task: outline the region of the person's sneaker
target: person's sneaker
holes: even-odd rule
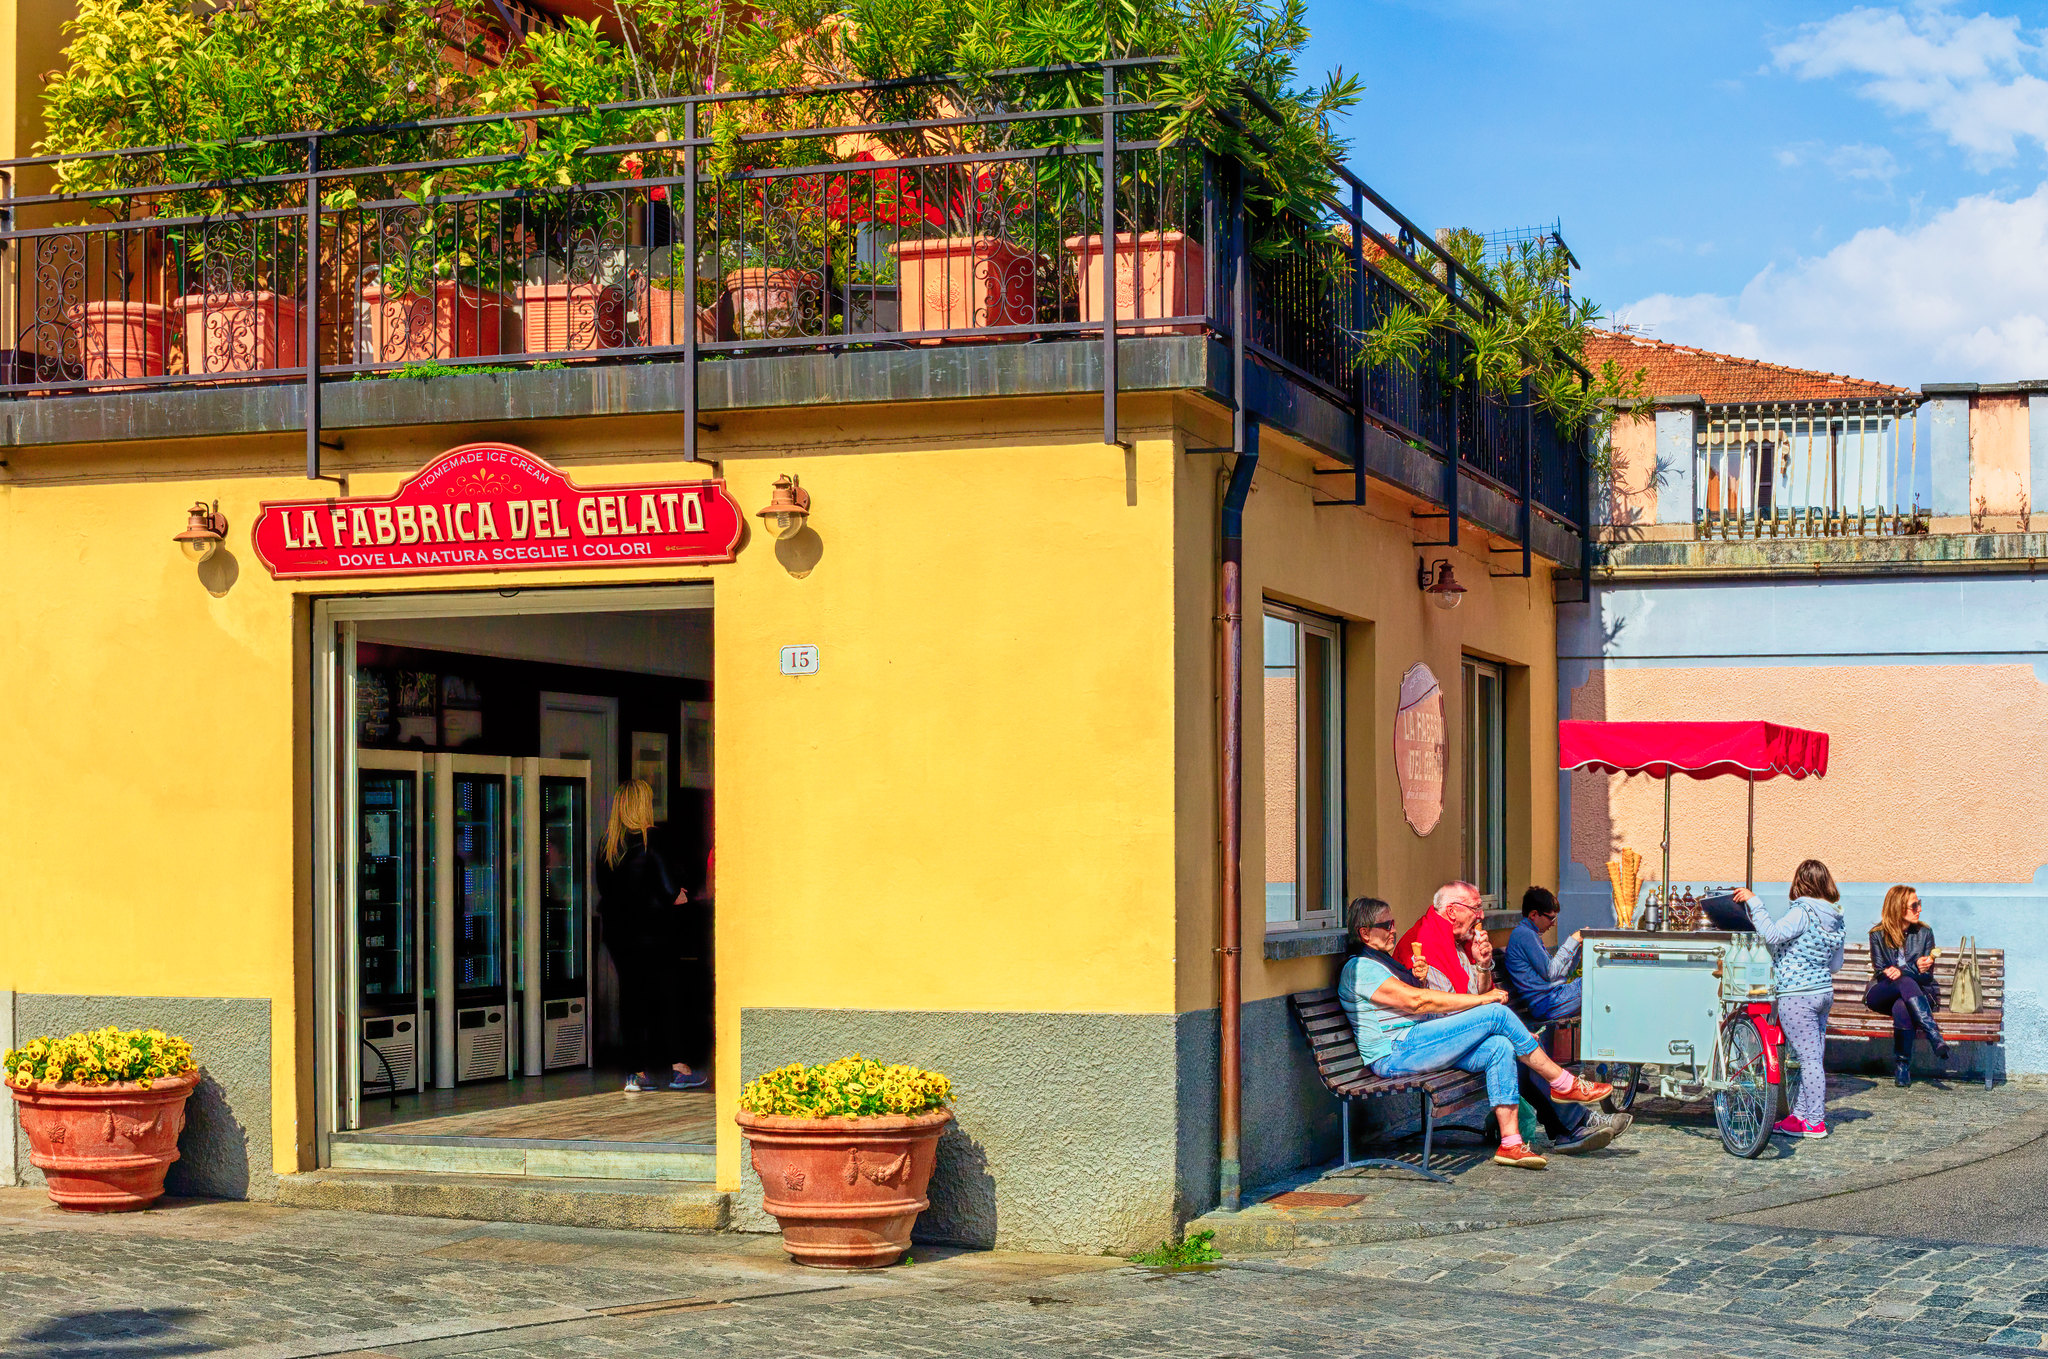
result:
[[[673,1091],[683,1091],[701,1089],[709,1084],[710,1078],[708,1074],[700,1071],[687,1072],[677,1072],[667,1088]]]
[[[1551,1096],[1556,1101],[1581,1104],[1592,1104],[1600,1102],[1613,1093],[1614,1088],[1611,1084],[1603,1082],[1588,1082],[1582,1077],[1575,1077],[1571,1088],[1563,1092],[1552,1089]]]
[[[1820,1139],[1828,1136],[1828,1131],[1824,1123],[1816,1124],[1808,1124],[1794,1114],[1778,1122],[1773,1129],[1774,1133],[1796,1137]]]
[[[1547,1159],[1533,1150],[1525,1142],[1518,1141],[1510,1143],[1501,1143],[1494,1158],[1495,1164],[1528,1169],[1544,1169],[1547,1165]]]
[[[638,1074],[629,1076],[623,1087],[624,1093],[644,1093],[650,1088]]]
[[[1553,1150],[1561,1154],[1582,1154],[1600,1150],[1610,1144],[1626,1124],[1617,1125],[1617,1118],[1626,1118],[1593,1111],[1576,1132],[1553,1142]]]

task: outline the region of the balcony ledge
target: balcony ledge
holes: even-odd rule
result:
[[[953,345],[749,357],[699,363],[699,414],[800,407],[1089,395],[1101,391],[1102,351],[1098,341]],[[681,414],[689,371],[683,362],[580,364],[496,373],[328,382],[320,394],[323,432],[441,426],[490,426],[620,415]],[[303,434],[304,383],[288,381],[238,386],[203,386],[0,401],[0,449]],[[1199,336],[1132,336],[1118,343],[1120,393],[1189,391],[1231,408],[1232,355],[1226,342]],[[1351,457],[1352,418],[1322,395],[1263,365],[1249,364],[1251,405],[1268,425],[1347,465]],[[1364,431],[1368,474],[1431,503],[1442,504],[1444,464],[1369,424]],[[1520,532],[1518,501],[1467,469],[1458,488],[1461,519],[1511,541]],[[1540,514],[1533,515],[1533,551],[1550,562],[1577,565],[1580,539],[1575,531]],[[1328,489],[1333,498],[1348,494],[1348,484],[1333,476]]]
[[[2048,565],[2048,532],[1949,532],[1920,535],[1790,539],[1644,541],[1596,546],[1595,583],[1619,583],[1663,578],[1812,577],[1959,572],[2003,573],[2038,570]]]

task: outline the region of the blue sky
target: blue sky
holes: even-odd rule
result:
[[[1339,65],[1364,77],[1367,94],[1346,128],[1353,168],[1423,225],[1496,229],[1560,219],[1583,269],[1580,291],[1656,338],[1903,383],[2048,377],[2048,81],[2048,6],[1866,5],[1720,0],[1711,4],[1496,0],[1308,0],[1314,40],[1305,71]]]

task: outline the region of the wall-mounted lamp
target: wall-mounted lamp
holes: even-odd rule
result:
[[[1447,611],[1457,608],[1466,594],[1466,588],[1456,580],[1451,563],[1447,559],[1439,558],[1433,564],[1425,561],[1418,564],[1418,586],[1438,607]]]
[[[228,519],[220,512],[217,500],[210,509],[204,501],[194,503],[188,514],[187,527],[173,538],[187,558],[195,563],[202,563],[210,559],[222,543],[229,528]]]
[[[778,477],[773,485],[770,505],[756,513],[777,539],[790,539],[799,534],[805,526],[811,503],[810,493],[802,489],[797,478],[785,474]]]

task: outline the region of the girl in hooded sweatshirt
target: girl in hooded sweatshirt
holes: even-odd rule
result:
[[[1842,968],[1844,957],[1844,920],[1838,905],[1839,893],[1828,867],[1810,858],[1799,865],[1790,885],[1791,906],[1785,915],[1774,920],[1750,891],[1743,889],[1734,894],[1737,902],[1745,904],[1755,930],[1764,939],[1772,955],[1779,1020],[1800,1062],[1801,1076],[1794,1111],[1774,1126],[1777,1132],[1800,1137],[1825,1138],[1825,1031],[1832,1000],[1834,974]]]

